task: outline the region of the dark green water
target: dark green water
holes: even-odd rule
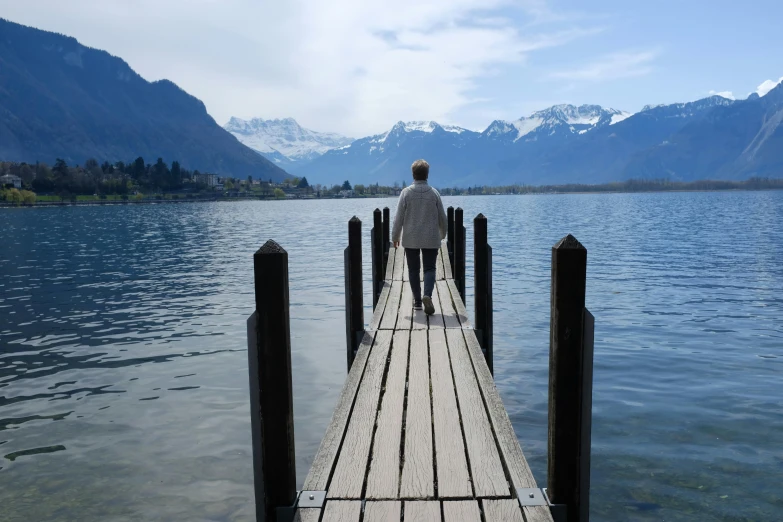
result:
[[[394,199],[217,203],[1,210],[0,221],[0,520],[252,520],[253,510],[245,322],[252,309],[252,252],[271,237],[289,251],[298,478],[301,484],[329,420],[345,376],[342,250],[346,243],[347,220],[356,213],[368,225],[373,207],[387,205],[394,209]],[[573,233],[588,249],[587,305],[596,317],[592,489],[593,521],[724,520],[774,521],[783,519],[783,226],[783,192],[445,198],[468,215],[487,214],[494,257],[495,364],[498,387],[540,486],[545,484],[550,247],[566,233]],[[369,278],[369,233],[365,227],[365,277]],[[468,227],[468,271],[471,275],[472,229]]]

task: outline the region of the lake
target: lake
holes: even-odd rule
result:
[[[395,199],[362,200],[266,201],[0,210],[0,503],[3,520],[250,520],[254,517],[245,322],[253,307],[252,253],[268,239],[275,239],[289,252],[292,352],[298,484],[302,483],[329,421],[345,376],[343,250],[347,243],[347,220],[355,214],[364,221],[365,318],[371,317],[369,231],[374,207],[395,207]],[[551,246],[572,232],[588,249],[587,306],[596,317],[593,411],[591,512],[593,521],[781,520],[783,506],[783,192],[742,192],[452,197],[443,202],[465,208],[468,251],[468,310],[472,313],[472,217],[482,211],[488,218],[493,257],[495,379],[539,486],[546,486],[547,401]]]

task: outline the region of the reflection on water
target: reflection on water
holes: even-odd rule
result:
[[[245,322],[253,307],[251,253],[269,238],[275,239],[289,251],[298,480],[302,482],[328,422],[345,376],[342,254],[348,219],[355,214],[369,224],[373,207],[394,204],[394,200],[347,200],[219,203],[3,210],[0,239],[0,498],[4,520],[252,520],[253,506]],[[783,247],[775,238],[783,221],[782,192],[450,198],[447,204],[462,205],[467,217],[482,212],[490,219],[490,241],[493,246],[496,380],[539,484],[545,484],[550,246],[571,232],[588,248],[588,306],[596,317],[592,490],[593,520],[779,520],[783,507],[779,484],[783,476]],[[365,278],[369,278],[369,229],[365,224]],[[471,274],[472,230],[468,225],[468,270]],[[369,282],[365,282],[366,318],[370,312]],[[472,286],[468,280],[468,306],[472,306]]]

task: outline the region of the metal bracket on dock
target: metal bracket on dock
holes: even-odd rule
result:
[[[567,522],[567,512],[565,504],[552,504],[546,492],[546,488],[517,488],[516,490],[519,503],[521,507],[538,506],[547,506],[549,509],[554,522]]]
[[[521,507],[532,506],[546,506],[550,505],[547,497],[542,489],[538,488],[516,488],[517,496]]]
[[[322,508],[325,501],[326,491],[302,491],[300,493],[297,508]]]

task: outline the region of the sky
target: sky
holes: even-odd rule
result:
[[[386,131],[398,121],[431,120],[482,131],[494,119],[513,120],[558,103],[595,104],[636,113],[642,106],[691,101],[716,93],[741,99],[760,89],[762,93],[783,79],[783,60],[779,22],[783,17],[783,2],[776,0],[741,3],[718,0],[591,0],[328,0],[0,0],[0,16],[12,21],[73,36],[83,44],[118,55],[147,80],[169,79],[204,102],[210,115],[222,126],[232,115],[244,119],[293,117],[304,127],[359,137]]]

